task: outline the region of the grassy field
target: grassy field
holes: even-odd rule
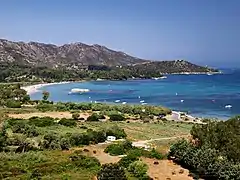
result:
[[[115,125],[117,125],[125,130],[129,139],[132,140],[147,140],[160,138],[171,137],[177,136],[188,135],[192,126],[192,124],[182,123],[171,122],[159,123],[150,123],[130,122],[131,123],[123,122],[116,122],[118,123],[110,122],[106,122],[102,123],[100,122],[97,122],[93,123],[85,123],[81,124],[89,128],[96,129],[108,127]]]

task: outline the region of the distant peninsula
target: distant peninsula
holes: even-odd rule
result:
[[[48,82],[71,81],[76,81],[85,79],[88,80],[92,79],[123,80],[134,78],[148,79],[161,77],[165,74],[206,74],[219,73],[219,70],[207,67],[200,66],[189,62],[185,60],[159,61],[147,60],[131,56],[123,52],[112,50],[104,46],[98,45],[89,45],[81,43],[76,43],[66,44],[59,46],[52,44],[47,44],[35,42],[31,42],[27,43],[23,42],[16,42],[0,39],[0,82]]]

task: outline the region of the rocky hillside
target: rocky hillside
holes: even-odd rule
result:
[[[51,44],[46,44],[34,42],[25,43],[23,42],[16,42],[0,39],[0,81],[8,82],[11,81],[27,81],[31,80],[48,81],[78,79],[88,78],[93,79],[101,78],[108,79],[127,79],[132,77],[145,78],[158,77],[163,74],[172,73],[182,73],[186,72],[193,73],[201,73],[216,72],[216,70],[206,67],[199,66],[183,60],[165,61],[151,61],[133,57],[122,52],[111,50],[103,46],[97,45],[88,45],[81,43],[75,43],[58,46]]]
[[[57,46],[52,44],[46,44],[34,42],[25,43],[23,42],[14,42],[6,40],[0,39],[0,62],[12,62],[24,64],[30,64],[34,66],[38,65],[43,66],[53,67],[64,66],[74,66],[95,65],[117,66],[118,65],[123,66],[138,63],[144,62],[144,60],[130,56],[122,52],[114,51],[107,48],[103,46],[97,45],[87,45],[82,43],[78,43],[66,44],[61,46]]]

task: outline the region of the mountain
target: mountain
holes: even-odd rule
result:
[[[53,67],[64,66],[70,66],[77,65],[75,66],[94,65],[117,66],[122,66],[131,65],[137,63],[146,62],[144,60],[130,56],[122,52],[114,51],[103,46],[99,45],[88,45],[81,43],[76,43],[66,44],[61,46],[57,46],[52,44],[46,44],[34,42],[25,43],[23,42],[14,42],[2,39],[0,39],[0,62],[3,61],[13,62],[25,64],[30,64],[34,66],[38,65],[43,66]]]
[[[105,79],[126,79],[134,77],[139,78],[147,78],[158,77],[163,74],[180,73],[201,73],[218,72],[218,70],[213,69],[196,65],[184,60],[162,61],[153,61],[136,58],[122,52],[112,50],[100,45],[88,45],[81,43],[73,43],[60,46],[35,42],[31,42],[27,43],[23,42],[14,42],[3,39],[0,39],[0,81],[6,82],[27,81],[59,81],[68,80],[91,79],[96,79],[100,78]]]

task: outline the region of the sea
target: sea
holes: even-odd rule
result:
[[[240,114],[240,70],[231,70],[222,70],[223,74],[217,74],[209,75],[205,74],[199,75],[167,75],[166,79],[133,80],[119,81],[99,81],[77,82],[66,84],[51,85],[43,87],[37,92],[31,95],[31,99],[42,99],[42,91],[47,91],[51,94],[49,99],[55,102],[91,102],[96,103],[101,102],[119,104],[145,104],[169,107],[173,110],[186,112],[197,117],[226,119]],[[88,89],[91,91],[80,94],[68,93],[74,88]]]

